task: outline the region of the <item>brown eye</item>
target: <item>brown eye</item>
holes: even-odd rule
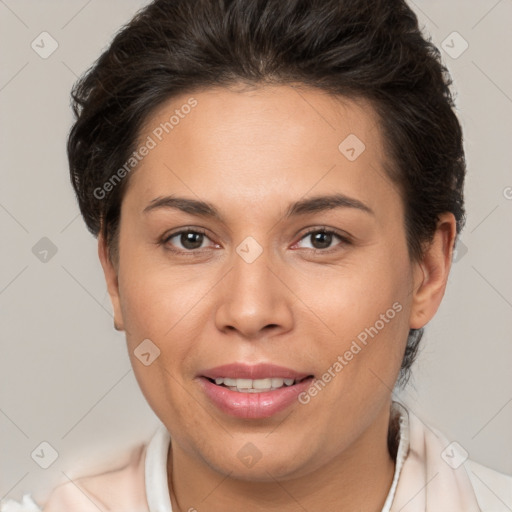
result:
[[[350,243],[347,238],[335,232],[324,229],[318,229],[307,232],[301,239],[301,241],[309,239],[311,240],[311,247],[305,247],[306,249],[319,250],[326,250],[331,249],[337,247],[332,243],[337,239],[342,242],[336,245],[344,245]]]
[[[171,249],[180,252],[194,251],[203,248],[203,242],[208,238],[203,232],[188,230],[187,231],[183,231],[172,234],[165,238],[163,242],[164,244],[171,245]],[[174,242],[170,241],[174,240]]]
[[[204,235],[200,233],[190,232],[180,234],[180,243],[182,243],[185,248],[191,250],[200,248],[202,244],[203,238],[204,240]]]
[[[312,244],[315,249],[323,249],[327,248],[331,245],[333,237],[331,233],[322,232],[318,232],[311,235]]]

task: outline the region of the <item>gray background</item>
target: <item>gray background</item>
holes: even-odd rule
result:
[[[88,233],[80,217],[68,179],[65,142],[72,119],[68,96],[74,80],[92,64],[116,32],[145,2],[138,0],[76,0],[56,1],[0,0],[0,42],[2,51],[0,71],[1,149],[0,221],[2,232],[0,276],[1,344],[0,367],[0,497],[20,498],[23,491],[32,491],[37,499],[45,499],[48,489],[87,470],[99,470],[101,460],[121,461],[125,450],[149,438],[158,422],[137,387],[126,351],[123,334],[113,330],[111,308],[96,251],[96,240]],[[424,336],[422,353],[414,369],[414,378],[402,398],[416,414],[464,447],[473,460],[512,474],[512,273],[509,266],[512,261],[512,178],[509,153],[512,140],[512,76],[509,57],[512,47],[512,0],[418,1],[410,3],[438,47],[444,44],[443,57],[453,75],[459,114],[463,124],[469,172],[466,187],[468,219],[442,308]],[[58,42],[58,49],[44,60],[31,46],[32,40],[47,52],[52,42],[39,36],[45,30]],[[52,451],[46,447],[44,457],[36,458],[42,441],[49,442],[59,456],[47,470],[36,464],[48,462]],[[47,237],[58,250],[53,256],[48,244]],[[465,40],[470,45],[460,56]]]

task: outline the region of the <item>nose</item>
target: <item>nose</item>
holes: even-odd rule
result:
[[[282,272],[273,265],[268,251],[264,250],[254,261],[234,253],[232,268],[222,280],[218,289],[218,305],[215,316],[216,327],[223,333],[236,332],[245,339],[253,340],[290,331],[293,325],[293,316],[291,306],[293,295],[286,283]]]

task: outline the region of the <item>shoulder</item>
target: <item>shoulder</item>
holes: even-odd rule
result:
[[[433,510],[460,510],[475,512],[512,512],[512,476],[501,473],[467,458],[468,454],[457,442],[450,442],[443,433],[425,422],[408,408],[402,405],[399,409],[403,423],[403,434],[401,442],[405,454],[392,510],[413,510],[427,509],[427,502]],[[411,494],[415,489],[422,489],[411,498]]]
[[[149,512],[149,509],[172,512],[167,483],[167,456],[170,445],[170,434],[162,423],[147,443],[140,444],[127,451],[120,466],[110,469],[99,474],[78,478],[68,478],[69,481],[54,488],[47,499],[36,503],[29,494],[24,495],[21,502],[10,500],[0,500],[0,512],[94,512],[106,510],[113,512]]]
[[[512,510],[512,475],[507,475],[489,468],[474,461],[469,460],[464,464],[469,477],[479,504],[483,512],[506,511]]]
[[[70,511],[83,512],[96,512],[100,510],[105,510],[129,512],[142,512],[147,510],[147,505],[145,491],[144,464],[146,449],[146,445],[140,445],[129,453],[129,462],[121,467],[100,474],[72,480],[55,488],[43,507],[43,512],[66,512]]]

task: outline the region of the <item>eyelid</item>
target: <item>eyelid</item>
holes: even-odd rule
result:
[[[181,234],[191,232],[205,234],[206,236],[207,232],[208,231],[203,228],[201,228],[193,226],[189,226],[187,227],[180,228],[176,231],[167,232],[160,238],[164,241],[169,239],[179,234]]]

